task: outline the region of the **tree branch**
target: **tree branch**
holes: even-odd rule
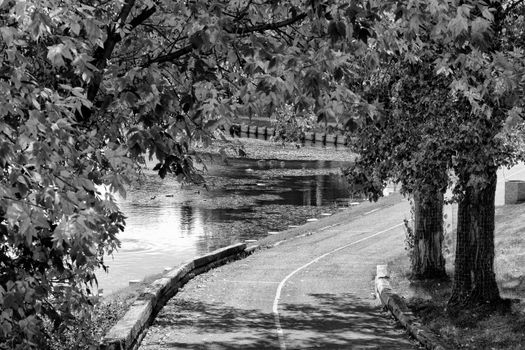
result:
[[[249,27],[228,28],[224,28],[226,32],[242,36],[254,32],[263,32],[269,30],[276,30],[283,27],[289,26],[306,18],[307,14],[302,12],[301,14],[297,15],[285,20],[277,22],[257,25]],[[190,44],[171,53],[161,56],[159,56],[144,63],[141,67],[147,67],[152,64],[156,63],[160,63],[169,62],[177,59],[193,51],[193,46]]]
[[[87,89],[87,99],[93,103],[99,91],[104,69],[107,65],[107,61],[111,58],[116,44],[122,40],[120,33],[113,28],[108,27],[108,34],[103,46],[96,49],[93,56],[95,60],[94,65],[98,68],[98,72],[94,72],[94,76],[90,84]],[[129,22],[132,30],[149,18],[156,11],[155,7],[145,9],[136,17]],[[134,4],[136,0],[127,0],[118,17],[119,25],[123,25],[127,20]],[[78,119],[84,122],[88,121],[93,110],[84,106],[82,109],[82,115],[77,115]]]
[[[156,11],[156,7],[151,7],[141,12],[138,16],[134,18],[130,21],[130,25],[133,29],[137,27],[137,26],[141,24],[153,15]]]
[[[152,59],[142,65],[143,68],[147,67],[152,64],[157,63],[162,63],[172,61],[177,59],[193,51],[193,45],[189,44],[189,45],[170,53],[163,56],[160,56],[154,59]]]
[[[102,71],[107,65],[108,58],[110,58],[117,43],[122,40],[121,34],[117,32],[114,27],[108,27],[108,34],[103,46],[97,48],[93,56],[95,60],[94,65],[97,67],[99,71],[95,73],[92,82],[88,88],[87,97],[89,101],[93,102],[99,90],[102,77]],[[127,0],[118,17],[119,22],[122,26],[126,22],[128,17],[135,2],[135,0]],[[146,9],[138,16],[131,21],[130,25],[134,28],[151,16],[156,11],[155,7]]]
[[[241,27],[230,29],[225,28],[226,31],[231,34],[238,34],[243,35],[254,32],[263,32],[269,30],[274,30],[291,25],[304,19],[307,15],[306,13],[302,13],[285,20],[278,22],[264,24],[256,25],[249,27]]]
[[[120,27],[124,27],[126,21],[135,3],[135,0],[126,0],[125,4],[121,10],[121,11],[117,19],[118,24],[119,22]]]

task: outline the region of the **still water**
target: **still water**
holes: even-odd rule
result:
[[[143,183],[129,190],[126,199],[119,199],[120,208],[127,216],[125,232],[119,236],[123,246],[111,257],[106,257],[106,263],[109,267],[109,275],[101,272],[97,275],[100,289],[107,295],[128,285],[129,281],[143,278],[148,275],[159,273],[166,267],[173,267],[194,257],[222,247],[249,239],[257,239],[266,236],[271,231],[280,231],[293,224],[301,224],[310,218],[325,212],[333,212],[358,199],[350,197],[351,190],[338,170],[348,163],[325,161],[269,161],[249,159],[230,159],[227,165],[215,164],[209,168],[207,176],[210,186],[208,190],[201,187],[183,186],[172,178],[161,179],[153,172],[146,173]]]

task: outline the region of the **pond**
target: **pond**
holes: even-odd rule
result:
[[[269,232],[284,230],[290,225],[304,224],[307,219],[327,212],[332,213],[360,199],[351,197],[351,190],[339,169],[349,163],[338,161],[287,160],[283,161],[250,159],[228,159],[227,165],[216,161],[208,168],[207,179],[210,189],[194,186],[183,186],[173,179],[161,179],[153,172],[146,172],[143,183],[129,190],[126,199],[119,199],[120,208],[127,216],[125,232],[120,235],[122,246],[112,257],[107,257],[106,262],[109,267],[109,275],[102,272],[97,275],[100,289],[107,295],[128,285],[131,280],[142,280],[145,276],[162,272],[165,267],[172,267],[215,249],[246,240],[265,237]]]

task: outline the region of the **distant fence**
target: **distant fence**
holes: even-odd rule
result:
[[[263,126],[255,126],[235,124],[231,126],[229,132],[232,137],[240,137],[268,139],[271,137],[276,136],[276,132],[275,128]],[[322,132],[304,132],[300,139],[302,143],[309,142],[313,144],[343,146],[348,146],[348,139],[345,135],[337,134],[333,134]]]

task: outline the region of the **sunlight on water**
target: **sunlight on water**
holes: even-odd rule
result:
[[[197,256],[221,247],[248,239],[256,239],[265,236],[270,231],[278,231],[289,224],[290,217],[298,216],[303,224],[316,208],[319,214],[339,206],[346,206],[359,199],[351,198],[348,185],[342,177],[335,175],[319,175],[319,169],[336,169],[341,163],[309,161],[267,161],[244,159],[230,160],[228,167],[210,168],[211,182],[220,182],[208,192],[202,189],[184,188],[174,180],[161,181],[153,172],[142,185],[129,191],[127,198],[118,200],[120,207],[127,217],[126,231],[120,236],[123,245],[113,257],[105,259],[110,268],[110,274],[98,273],[99,285],[106,295],[127,285],[130,280],[141,279],[148,275],[160,273],[166,267],[176,266]],[[504,181],[509,180],[525,179],[525,166],[521,164],[513,169],[499,170],[496,198],[496,205],[504,204]],[[455,214],[449,205],[445,210],[448,224],[455,224]],[[399,187],[392,184],[385,190],[385,194],[397,191]],[[283,219],[283,212],[289,216]]]
[[[319,169],[332,169],[335,173],[343,163],[318,161],[267,161],[244,159],[230,160],[229,166],[210,169],[210,180],[221,182],[209,191],[193,187],[185,188],[172,179],[161,180],[152,172],[141,185],[128,191],[126,199],[118,198],[119,206],[126,216],[126,231],[119,236],[123,246],[113,256],[106,259],[110,274],[98,273],[99,288],[104,290],[105,295],[128,285],[129,281],[143,278],[148,275],[159,273],[166,267],[172,267],[215,249],[248,239],[256,239],[265,236],[270,231],[283,229],[287,224],[284,215],[295,216],[304,222],[312,211],[299,208],[313,208],[320,212],[336,205],[348,205],[350,199],[347,182],[339,175],[320,175]]]

